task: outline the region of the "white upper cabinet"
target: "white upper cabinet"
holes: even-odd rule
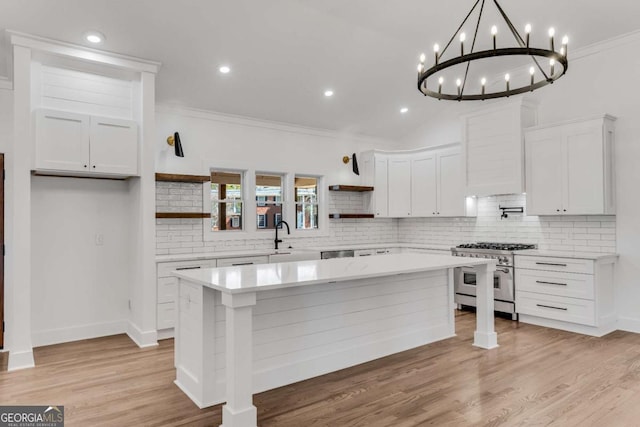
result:
[[[372,213],[377,217],[388,217],[388,163],[385,155],[370,151],[360,155],[360,169],[362,172],[362,185],[374,186],[374,191],[364,194],[368,201],[368,211]]]
[[[388,160],[388,194],[389,216],[394,217],[406,217],[411,216],[411,160],[407,158],[391,156]]]
[[[138,174],[138,135],[136,123],[128,120],[105,118],[53,110],[41,109],[36,112],[36,123],[35,168],[37,172],[65,175],[120,177],[134,176]]]
[[[475,215],[475,203],[469,203],[464,194],[464,182],[460,145],[456,144],[412,151],[392,152],[380,152],[372,151],[361,154],[363,185],[374,185],[370,208],[376,217],[443,217],[470,216]]]
[[[412,214],[414,216],[423,217],[436,215],[437,209],[437,179],[436,156],[435,152],[431,152],[420,155],[411,160],[411,192]]]
[[[524,192],[524,128],[534,126],[537,122],[537,113],[535,105],[522,99],[485,108],[475,113],[467,115],[462,118],[464,181],[466,195],[486,196],[491,195],[520,193]]]
[[[615,214],[614,187],[613,144],[614,140],[614,118],[610,116],[596,118],[562,123],[554,125],[529,129],[526,133],[527,211],[529,215],[570,215]]]

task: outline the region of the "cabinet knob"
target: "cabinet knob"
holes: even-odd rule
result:
[[[87,165],[85,163],[84,168],[87,168]]]
[[[95,165],[92,166],[95,170],[96,166]]]
[[[437,215],[440,215],[439,211],[438,213],[437,211]]]
[[[557,212],[560,212],[560,209],[557,209]]]
[[[433,215],[437,214],[435,213],[437,212],[432,212]]]
[[[565,212],[568,210],[564,209],[562,210]]]

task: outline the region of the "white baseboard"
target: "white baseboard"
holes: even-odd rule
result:
[[[618,317],[617,329],[624,331],[636,333],[640,333],[640,319],[633,318],[627,317]]]
[[[29,350],[30,351],[16,352],[10,351],[9,354],[8,367],[8,371],[14,371],[16,370],[35,367],[34,359],[33,355],[33,351]]]
[[[161,340],[174,338],[174,328],[168,328],[166,329],[162,329],[157,331],[157,340]]]
[[[127,335],[135,342],[138,347],[142,348],[156,346],[158,345],[157,340],[157,330],[141,331],[133,322],[129,321],[126,331]]]
[[[520,322],[550,328],[597,337],[601,337],[616,330],[615,318],[612,317],[610,322],[603,322],[602,326],[598,327],[589,326],[539,317],[530,315],[520,314],[519,319]]]
[[[32,338],[33,346],[36,347],[75,341],[119,334],[125,333],[127,329],[127,320],[120,320],[118,321],[106,322],[77,326],[39,331],[32,332]]]

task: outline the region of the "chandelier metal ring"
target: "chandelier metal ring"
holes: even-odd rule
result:
[[[566,57],[557,52],[545,49],[522,47],[513,47],[511,48],[505,48],[493,49],[470,53],[445,61],[426,70],[419,75],[418,82],[418,88],[424,95],[439,99],[463,101],[491,99],[510,96],[532,91],[552,83],[564,75],[568,68],[568,61]],[[483,94],[454,94],[442,93],[428,89],[427,81],[429,77],[443,70],[463,63],[486,58],[501,56],[523,56],[544,57],[555,60],[563,69],[550,76],[545,76],[546,78],[534,83],[505,91],[491,92]]]

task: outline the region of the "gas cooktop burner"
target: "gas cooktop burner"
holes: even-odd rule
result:
[[[481,242],[476,243],[458,245],[457,248],[472,249],[485,249],[490,250],[511,251],[531,249],[536,249],[536,245],[534,244],[507,243]]]

